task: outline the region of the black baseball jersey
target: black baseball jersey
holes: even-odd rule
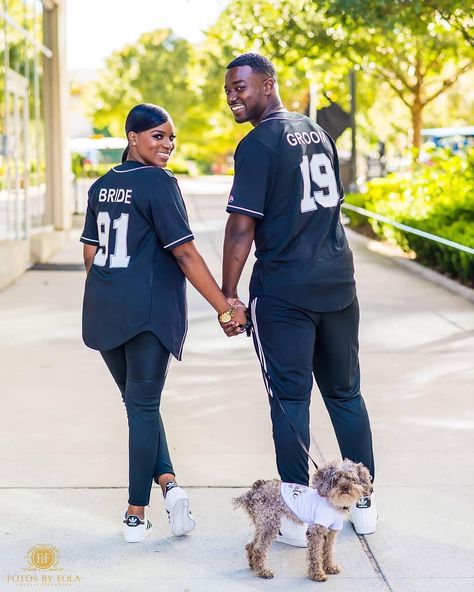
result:
[[[355,298],[353,259],[340,219],[340,209],[343,198],[343,190],[340,178],[337,152],[334,143],[324,130],[306,116],[288,112],[275,112],[267,117],[240,142],[235,153],[235,176],[226,212],[244,214],[258,219],[255,234],[256,260],[250,284],[250,299],[261,295],[276,296],[306,309],[323,312],[340,310],[348,306]]]
[[[90,187],[84,230],[80,240],[84,243],[99,247],[86,280],[83,308],[83,340],[90,348],[101,350],[109,350],[122,344],[140,332],[152,331],[176,358],[180,360],[187,327],[186,290],[185,278],[170,250],[193,239],[183,199],[176,180],[170,172],[154,166],[147,166],[135,161],[127,161],[107,172]]]

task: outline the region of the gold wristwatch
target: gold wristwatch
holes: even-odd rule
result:
[[[228,310],[218,315],[218,319],[220,323],[226,323],[232,320],[233,317],[235,312],[235,307],[231,306]]]

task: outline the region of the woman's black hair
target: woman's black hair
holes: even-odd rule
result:
[[[128,133],[132,131],[139,133],[161,125],[169,120],[170,117],[166,110],[156,105],[145,103],[143,104],[139,104],[132,108],[126,119],[125,126],[125,133],[128,140]],[[124,151],[122,157],[122,164],[127,158],[130,146],[127,146]]]

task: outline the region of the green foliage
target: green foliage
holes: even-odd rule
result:
[[[454,29],[460,33],[466,43],[472,46],[474,37],[474,20],[472,16],[472,6],[469,10],[469,3],[463,0],[339,0],[335,2],[329,2],[329,13],[340,17],[345,24],[349,21],[363,25],[389,28],[393,26],[401,26],[408,27],[416,34],[425,34],[429,29],[429,25],[434,22],[444,21],[446,27]]]
[[[71,153],[71,170],[74,178],[77,179],[83,176],[84,164],[84,157],[77,153]]]
[[[124,134],[124,122],[129,111],[136,103],[145,102],[158,104],[168,110],[178,125],[182,125],[186,120],[190,110],[196,99],[196,95],[190,87],[189,74],[192,47],[186,40],[176,37],[170,29],[159,29],[144,34],[133,44],[126,45],[120,50],[113,52],[106,62],[106,66],[94,89],[93,97],[89,105],[89,111],[97,128],[107,127],[112,135],[120,136]]]
[[[462,13],[448,8],[448,2],[439,3],[439,7],[430,2],[418,0],[398,0],[390,2],[375,0],[331,0],[328,4],[327,15],[337,23],[335,39],[343,52],[357,65],[387,85],[395,95],[409,108],[412,121],[414,148],[420,148],[421,143],[422,113],[426,106],[452,86],[460,76],[473,66],[474,49],[460,30],[454,25],[454,21],[465,24],[464,32],[469,36],[469,23],[473,23],[466,10]]]
[[[173,119],[177,132],[177,149],[169,167],[183,173],[190,168],[184,161],[195,160],[203,170],[210,170],[215,163],[223,165],[241,138],[248,130],[248,126],[236,126],[226,104],[223,89],[224,70],[227,63],[225,53],[209,39],[199,48],[193,47],[186,40],[178,38],[169,30],[156,30],[144,34],[134,43],[126,46],[109,57],[101,77],[90,90],[86,98],[87,108],[96,128],[106,128],[112,135],[123,136],[125,119],[130,109],[136,104],[142,102],[156,103],[167,109]]]
[[[361,147],[366,151],[380,140],[389,142],[388,152],[405,150],[409,126],[406,109],[410,110],[414,132],[419,142],[423,111],[437,96],[446,94],[462,72],[468,70],[472,56],[472,17],[461,0],[326,0],[232,0],[223,11],[215,24],[208,29],[204,43],[194,47],[168,30],[160,29],[143,34],[137,41],[113,53],[88,99],[88,111],[97,129],[108,129],[111,135],[123,136],[124,119],[131,107],[139,102],[153,102],[163,105],[173,117],[177,132],[177,160],[196,160],[202,171],[225,170],[238,141],[250,130],[249,125],[236,125],[226,103],[223,88],[225,67],[234,56],[247,51],[261,52],[273,60],[277,68],[282,99],[289,110],[304,111],[308,103],[310,81],[317,86],[317,109],[327,106],[330,99],[349,109],[348,71],[357,68],[357,123]],[[440,109],[438,102],[429,123],[433,126],[469,124],[470,108],[461,106],[459,100],[470,107],[471,85],[468,80],[462,99],[455,98],[442,106],[443,120],[438,122]],[[345,133],[339,146],[349,141]]]
[[[346,196],[347,202],[385,216],[398,222],[461,244],[474,248],[474,149],[465,156],[450,156],[446,154],[438,155],[431,165],[420,166],[412,175],[401,175],[393,174],[381,179],[375,179],[368,183],[365,193]],[[374,233],[380,238],[399,245],[407,252],[413,251],[420,262],[458,279],[467,284],[474,285],[474,256],[406,232],[399,230],[388,224],[370,220],[370,224]],[[363,216],[345,210],[354,227],[364,226]]]
[[[304,110],[308,101],[309,81],[317,83],[331,99],[347,105],[349,96],[346,79],[352,64],[341,54],[334,51],[334,45],[326,32],[326,19],[319,3],[304,0],[233,0],[222,13],[216,26],[208,33],[212,38],[217,48],[223,49],[228,61],[239,54],[250,51],[264,54],[274,62],[278,73],[280,93],[285,104],[291,109]],[[321,91],[318,97],[318,108],[329,104]]]
[[[474,53],[471,41],[472,21],[469,12],[456,2],[452,9],[447,1],[441,2],[439,7],[433,3],[420,0],[312,0],[234,0],[225,11],[227,20],[219,30],[221,44],[234,45],[236,51],[249,46],[256,50],[262,50],[274,60],[284,72],[289,70],[296,89],[307,78],[319,83],[326,92],[332,92],[338,102],[345,86],[343,80],[349,68],[355,66],[382,82],[410,110],[413,132],[413,146],[420,148],[423,109],[456,82],[459,76],[471,68]],[[365,101],[364,93],[360,93],[360,98]]]

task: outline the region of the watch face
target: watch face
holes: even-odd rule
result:
[[[229,312],[225,312],[220,315],[220,321],[224,323],[229,322],[232,318],[231,314]]]

